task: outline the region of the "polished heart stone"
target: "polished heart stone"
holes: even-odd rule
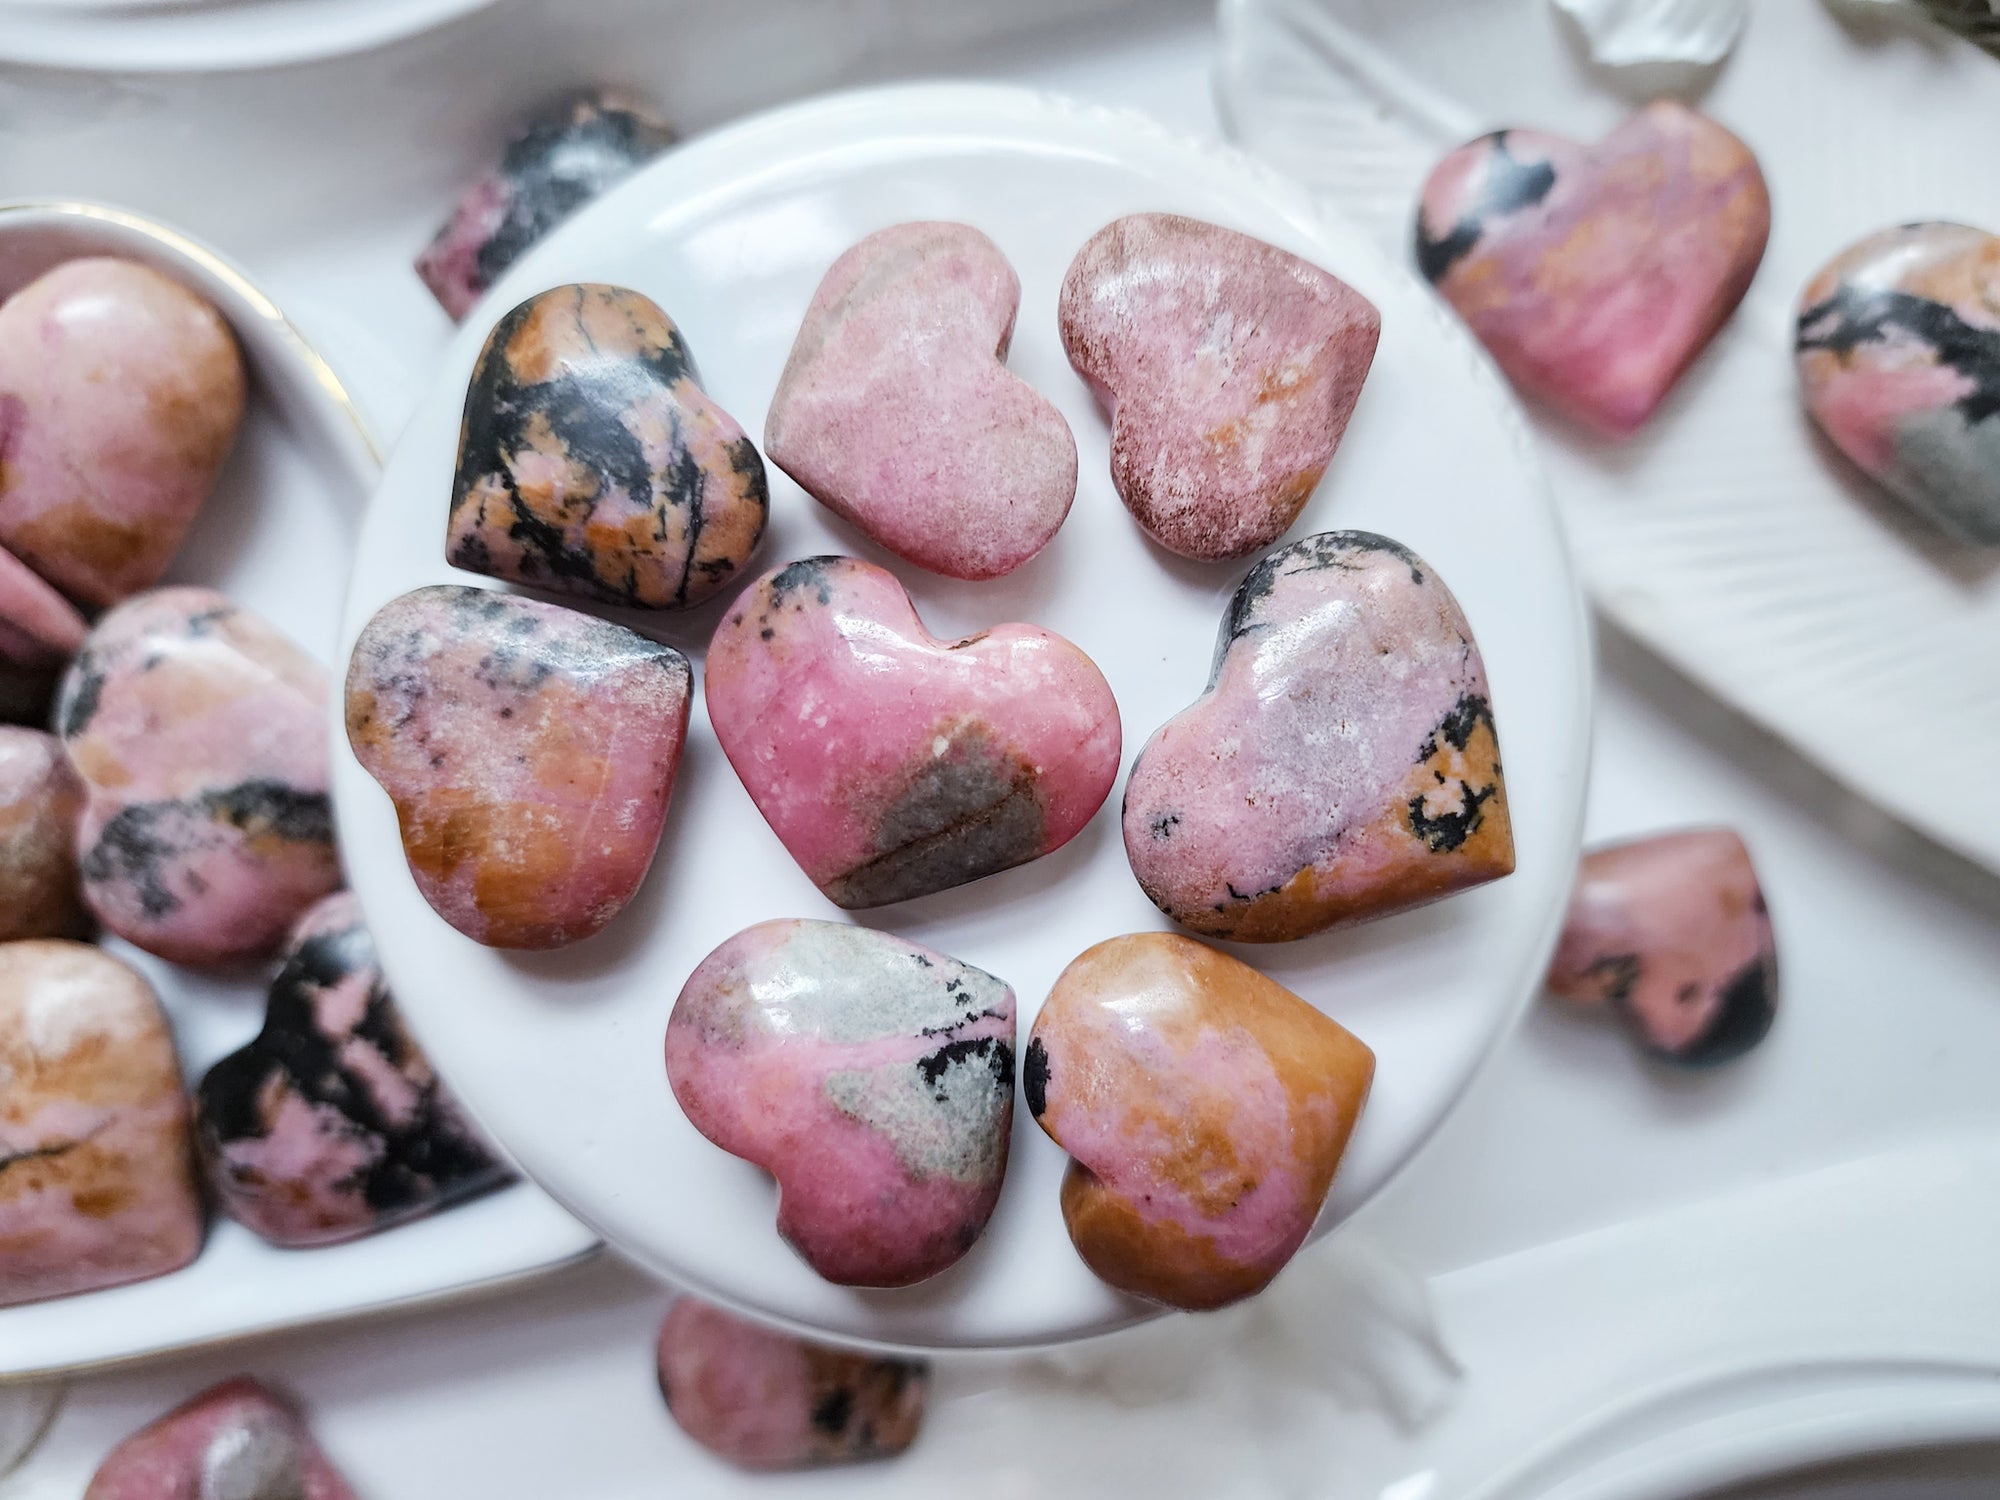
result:
[[[0,548],[0,665],[32,670],[60,667],[81,647],[89,629],[83,617],[64,597],[12,554]]]
[[[1074,438],[1055,406],[1005,367],[1021,293],[1018,278],[1002,253],[983,233],[960,223],[908,223],[873,233],[836,260],[813,297],[768,412],[764,439],[769,457],[815,498],[904,560],[953,578],[985,579],[1011,572],[1044,549],[1062,525],[1076,494],[1077,464]]]
[[[84,805],[84,790],[66,760],[60,741],[41,731],[0,725],[0,943],[29,938],[70,938],[87,936],[91,923],[83,902],[75,849],[75,829]]]
[[[1122,825],[1130,866],[1149,897],[1175,920],[1203,933],[1243,941],[1281,941],[1422,904],[1507,874],[1515,867],[1512,833],[1485,668],[1468,622],[1435,570],[1399,544],[1368,532],[1331,532],[1308,537],[1265,558],[1241,584],[1224,619],[1209,688],[1196,703],[1163,726],[1142,750],[1128,779]]]
[[[245,407],[245,373],[233,335],[217,309],[167,276],[128,261],[94,257],[62,264],[0,304],[0,544],[63,593],[85,604],[108,606],[153,585],[162,576],[231,451]]]
[[[450,217],[416,262],[417,274],[453,319],[462,319],[514,261],[564,219],[675,142],[675,131],[648,109],[619,95],[601,92],[582,95],[533,120],[506,148],[498,165],[467,188]]]
[[[821,1276],[843,1285],[908,1286],[955,1264],[980,1236],[998,1200],[1007,1160],[1013,1109],[1015,1000],[1011,989],[992,975],[888,934],[837,923],[783,919],[754,926],[723,943],[697,967],[680,994],[668,1026],[665,1057],[671,1087],[690,1120],[709,1140],[771,1172],[779,1182],[779,1232]]]
[[[454,928],[489,947],[556,948],[595,935],[625,907],[645,877],[659,842],[688,724],[692,675],[686,657],[620,626],[543,602],[476,588],[442,585],[407,593],[378,610],[356,641],[346,682],[346,726],[356,757],[394,801],[412,874],[425,899]]]
[[[1763,175],[1750,149],[1719,124],[1675,101],[1658,101],[1592,146],[1537,131],[1507,130],[1482,137],[1447,156],[1424,186],[1416,232],[1417,263],[1521,390],[1608,437],[1626,437],[1643,425],[1740,303],[1761,261],[1770,229],[1770,199]]]
[[[811,1469],[895,1457],[912,1446],[924,1418],[930,1371],[924,1362],[864,1354],[824,1346],[754,1324],[685,1295],[675,1302],[658,1331],[657,1363],[660,1388],[671,1416],[687,1435],[704,1448],[743,1468],[762,1471]]]
[[[1147,933],[1113,939],[1089,949],[1063,971],[1034,1024],[1023,1067],[1025,1101],[1041,1128],[1073,1158],[1061,1192],[1064,1221],[1080,1256],[1100,1278],[1123,1291],[1178,1308],[1206,1311],[1254,1295],[1267,1285],[1300,1247],[1317,1217],[1370,1089],[1375,1058],[1365,1045],[1314,1007],[1248,966],[1177,934]]]
[[[407,1222],[459,1202],[507,1180],[508,1172],[469,1123],[403,1024],[354,896],[341,891],[313,907],[294,930],[271,988],[263,1028],[253,1042],[211,1067],[197,1090],[197,1142],[207,1179],[222,1210],[272,1243],[294,1248],[341,1242]]]
[[[1898,498],[1961,541],[2000,545],[2000,237],[1953,223],[1922,223],[1881,232],[1846,250],[1809,282],[1801,298],[1797,337],[1798,368],[1808,408],[1817,423],[1849,459]]]
[[[1344,434],[1375,354],[1381,323],[1375,307],[1352,287],[1310,263],[1250,236],[1184,216],[1148,213],[1118,219],[1094,235],[1073,260],[1062,287],[1058,318],[1068,358],[1112,414],[1111,469],[1115,488],[1136,520],[1159,544],[1182,556],[1210,561],[1244,556],[1272,543],[1296,520],[1322,477]]]
[[[700,604],[744,566],[763,535],[768,512],[765,475],[754,446],[735,421],[703,392],[678,328],[654,303],[634,291],[603,285],[568,285],[542,292],[497,323],[483,349],[468,392],[447,534],[447,559],[469,571],[633,608],[676,609]]]
[[[106,929],[163,958],[187,964],[219,963],[270,954],[302,911],[340,884],[328,795],[327,683],[322,668],[269,624],[208,588],[168,588],[137,597],[101,619],[65,678],[54,717],[70,760],[88,790],[76,840],[86,899]]]
[[[849,558],[821,556],[776,569],[743,593],[717,629],[706,658],[705,701],[718,739],[761,813],[808,876],[836,905],[855,910],[938,892],[1038,858],[1062,846],[1095,815],[1116,777],[1121,744],[1117,703],[1096,665],[1069,641],[1032,625],[1005,624],[956,642],[928,634],[901,584],[886,570]]]
[[[124,1440],[103,1460],[82,1500],[355,1500],[354,1493],[320,1448],[298,1414],[254,1381],[241,1377],[213,1387]]]
[[[203,1223],[190,1144],[188,1105],[168,1024],[148,983],[131,968],[95,948],[74,942],[37,940],[0,944],[0,1307],[120,1285],[176,1271],[194,1260],[202,1245]]]
[[[1611,1007],[1627,1022],[1649,1053],[1691,1067],[1718,1064],[1736,1059],[1763,1039],[1774,1020],[1778,994],[1777,954],[1770,917],[1750,855],[1736,832],[1708,829],[1651,837],[1590,851],[1583,859],[1565,925],[1546,983],[1557,997],[1588,1007]]]

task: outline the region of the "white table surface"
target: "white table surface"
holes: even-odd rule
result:
[[[807,0],[700,8],[664,0],[520,0],[389,52],[264,76],[119,80],[0,70],[0,196],[85,196],[121,203],[180,225],[235,255],[325,348],[386,434],[396,430],[450,329],[408,268],[463,181],[486,164],[510,121],[554,93],[603,79],[654,92],[688,130],[824,86],[947,74],[1021,82],[1144,110],[1190,132],[1216,131],[1208,77],[1208,6],[1198,0],[1037,0],[1007,9],[1020,34],[993,40],[977,5]],[[1626,643],[1605,638],[1588,835],[1597,840],[1694,823],[1729,822],[1744,832],[1763,874],[1781,943],[1783,1010],[1769,1042],[1742,1064],[1710,1075],[1668,1075],[1640,1062],[1620,1034],[1546,1010],[1532,1016],[1417,1164],[1361,1217],[1372,1240],[1427,1277],[1881,1150],[2000,1128],[2000,880],[1923,844]],[[370,1496],[596,1497],[743,1492],[671,1430],[650,1381],[650,1335],[667,1294],[608,1261],[509,1299],[261,1341],[242,1349],[92,1379],[78,1386],[42,1458],[0,1488],[0,1500],[70,1497],[110,1441],[210,1380],[246,1369],[279,1380],[307,1401],[326,1439]],[[1922,1491],[1862,1470],[1818,1492],[1855,1500],[1883,1493],[1991,1494],[1993,1481],[1953,1480],[1970,1460],[1952,1458]],[[1963,778],[1984,775],[1975,746],[1940,758],[1940,796],[1971,796]],[[931,1437],[952,1430],[948,1398]]]

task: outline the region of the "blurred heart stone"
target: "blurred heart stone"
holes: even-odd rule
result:
[[[674,130],[644,107],[610,92],[583,95],[540,117],[506,147],[499,165],[466,190],[451,216],[416,262],[417,274],[454,319],[462,319],[484,293],[525,252],[557,224],[675,142]]]
[[[446,558],[469,571],[632,608],[688,608],[711,597],[745,564],[764,533],[768,510],[764,468],[754,446],[735,421],[703,392],[681,333],[663,311],[639,293],[610,285],[568,285],[545,291],[513,310],[492,331],[475,368],[467,399],[447,535]]]
[[[835,904],[855,910],[941,891],[1040,857],[1064,845],[1094,816],[1116,778],[1121,743],[1117,703],[1097,666],[1068,640],[1032,625],[1005,624],[960,641],[940,641],[926,631],[902,585],[887,570],[849,558],[823,557],[798,561],[765,576],[740,596],[714,634],[706,660],[705,697],[715,734],[760,811],[807,875]]]
[[[67,762],[60,741],[42,731],[0,725],[0,942],[32,938],[71,938],[87,936],[91,922],[83,903],[75,850],[75,828],[84,804],[84,790]]]
[[[1645,423],[1742,301],[1761,261],[1770,230],[1770,198],[1759,164],[1747,146],[1719,124],[1671,99],[1649,105],[1593,146],[1538,131],[1503,129],[1448,154],[1423,190],[1416,232],[1417,263],[1520,390],[1608,438],[1628,437]]]
[[[1087,241],[1064,277],[1059,313],[1062,338],[1072,364],[1112,413],[1111,466],[1115,487],[1136,520],[1159,544],[1182,556],[1210,561],[1245,556],[1275,541],[1297,518],[1320,481],[1349,424],[1379,341],[1380,314],[1363,295],[1318,267],[1254,238],[1201,221],[1172,214],[1139,214],[1116,220]]]
[[[207,1391],[125,1439],[103,1460],[82,1500],[355,1500],[355,1494],[319,1447],[297,1413],[251,1379],[237,1378]]]
[[[1184,1310],[1214,1309],[1261,1292],[1301,1246],[1319,1213],[1373,1080],[1374,1054],[1343,1027],[1256,970],[1190,939],[1158,932],[1116,938],[1088,950],[1064,969],[1034,1025],[1023,1068],[1024,1096],[1039,1125],[1073,1158],[1062,1188],[1063,1217],[1079,1254],[1098,1276],[1119,1290]]]
[[[1777,952],[1769,912],[1748,851],[1737,834],[1728,829],[1707,829],[1650,837],[1591,851],[1582,860],[1565,927],[1546,983],[1553,994],[1577,1005],[1614,1008],[1652,1055],[1697,1067],[1730,1062],[1760,1043],[1774,1020],[1778,994]]]
[[[72,942],[33,940],[0,944],[0,1156],[0,1307],[115,1286],[174,1272],[194,1260],[203,1242],[203,1217],[194,1175],[187,1100],[168,1023],[149,984],[131,968],[94,947]]]
[[[0,548],[0,665],[31,670],[62,666],[81,647],[89,629],[83,617],[64,597],[12,554]]]
[[[909,222],[874,233],[836,259],[815,293],[769,409],[764,436],[769,457],[815,498],[907,562],[950,577],[981,580],[1010,572],[1043,550],[1060,528],[1076,495],[1076,445],[1065,420],[1048,400],[1005,367],[1021,293],[1017,275],[993,241],[966,224]]]
[[[684,986],[667,1028],[666,1057],[670,1085],[693,1124],[715,1144],[770,1171],[779,1182],[779,1230],[819,1274],[842,1285],[893,1287],[919,1282],[957,1262],[980,1236],[997,1202],[1006,1166],[1013,1108],[1015,999],[1010,987],[987,973],[888,934],[833,922],[787,920],[762,923],[731,938],[707,957]]]
[[[1224,621],[1209,690],[1161,728],[1141,751],[1127,783],[1122,820],[1128,858],[1146,894],[1173,919],[1205,934],[1245,941],[1279,941],[1409,908],[1506,875],[1515,866],[1511,826],[1485,670],[1469,624],[1437,572],[1403,546],[1371,532],[1335,532],[1313,535],[1267,557],[1241,584]]]
[[[219,963],[270,954],[306,908],[340,884],[328,795],[327,683],[322,667],[269,624],[208,588],[161,589],[131,600],[100,620],[65,678],[56,709],[56,726],[88,793],[76,840],[86,899],[106,929],[163,958],[186,964]]]
[[[346,726],[356,757],[394,801],[412,874],[425,899],[453,928],[490,947],[540,949],[559,947],[595,935],[630,902],[650,866],[661,835],[688,723],[692,672],[685,656],[620,626],[554,605],[479,588],[440,584],[405,594],[379,609],[356,641],[346,681]]]

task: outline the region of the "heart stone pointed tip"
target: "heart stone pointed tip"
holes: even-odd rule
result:
[[[240,1377],[212,1388],[125,1439],[108,1455],[87,1487],[82,1500],[356,1500],[353,1492],[319,1446],[297,1413],[254,1381]]]
[[[81,646],[89,630],[80,612],[30,568],[4,549],[0,549],[0,664],[30,670],[61,668]],[[4,432],[0,432],[0,453],[4,453]]]

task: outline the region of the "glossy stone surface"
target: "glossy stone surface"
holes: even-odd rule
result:
[[[411,871],[426,900],[453,928],[490,947],[539,949],[564,946],[599,932],[637,892],[657,848],[686,733],[692,676],[686,657],[616,625],[547,603],[482,589],[445,585],[408,592],[379,610],[357,639],[346,680],[346,725],[356,757],[395,802]]]
[[[891,935],[836,922],[782,920],[755,925],[722,944],[697,967],[680,994],[666,1033],[666,1062],[672,1089],[691,1122],[711,1141],[771,1172],[780,1184],[779,1232],[821,1276],[844,1285],[890,1287],[914,1284],[956,1263],[980,1236],[998,1199],[1006,1167],[1013,1110],[1015,1001],[1011,988],[990,974]]]
[[[1510,873],[1514,866],[1512,833],[1487,678],[1470,626],[1441,578],[1407,548],[1370,532],[1331,532],[1308,537],[1267,557],[1240,585],[1223,623],[1209,688],[1197,702],[1160,728],[1141,752],[1127,781],[1122,827],[1131,868],[1152,901],[1176,920],[1202,933],[1244,941],[1280,941],[1423,904]]]
[[[1249,967],[1190,939],[1158,932],[1116,938],[1089,949],[1063,971],[1034,1025],[1023,1066],[1024,1097],[1038,1123],[1073,1159],[1061,1190],[1064,1220],[1079,1254],[1097,1275],[1120,1290],[1177,1308],[1206,1311],[1261,1292],[1302,1245],[1319,1212],[1373,1081],[1374,1057],[1363,1043],[1305,1001]]]
[[[1796,359],[1807,406],[1817,423],[1849,459],[1900,499],[1959,540],[2000,545],[2000,237],[1953,223],[1924,223],[1883,231],[1844,251],[1808,283],[1800,302]]]
[[[28,938],[70,938],[87,936],[91,922],[83,904],[73,833],[84,804],[84,790],[66,761],[60,741],[42,731],[0,725],[0,943]]]
[[[314,906],[295,928],[270,991],[263,1029],[251,1043],[211,1067],[197,1090],[197,1142],[207,1180],[222,1210],[275,1245],[298,1247],[338,1243],[418,1218],[493,1187],[510,1175],[465,1118],[402,1022],[354,896],[341,891]]]
[[[1625,438],[1642,426],[1734,311],[1752,282],[1769,236],[1771,205],[1763,175],[1750,149],[1718,123],[1668,99],[1649,105],[1593,146],[1529,129],[1500,131],[1457,149],[1434,170],[1422,194],[1416,234],[1417,263],[1520,389],[1606,437]]]
[[[1614,1008],[1653,1055],[1691,1066],[1721,1064],[1739,1057],[1763,1039],[1773,1022],[1778,998],[1777,954],[1769,913],[1748,851],[1737,834],[1728,829],[1705,829],[1651,837],[1590,851],[1583,857],[1564,930],[1546,982],[1557,997],[1585,1006]]]
[[[659,609],[692,607],[713,595],[745,564],[764,533],[768,504],[763,463],[742,428],[703,392],[686,346],[672,320],[644,295],[611,285],[567,285],[542,292],[500,319],[485,344],[468,391],[446,540],[447,560],[469,571],[618,605]]]
[[[866,1355],[814,1344],[740,1319],[685,1295],[670,1310],[660,1328],[657,1359],[661,1390],[671,1415],[692,1440],[724,1459],[749,1470],[800,1470],[894,1457],[913,1444],[923,1420],[929,1383],[929,1367],[922,1362]]]
[[[741,596],[715,632],[705,663],[706,705],[717,737],[760,811],[801,867],[828,898],[849,910],[872,907],[940,891],[1030,861],[1061,847],[1094,816],[1116,777],[1121,744],[1117,706],[1105,679],[1088,657],[1065,639],[1030,624],[1003,624],[961,641],[940,641],[925,630],[901,584],[886,570],[849,558],[822,556],[768,573]]]
[[[1111,471],[1116,489],[1139,524],[1160,544],[1181,556],[1209,560],[1243,557],[1274,542],[1297,518],[1321,479],[1349,423],[1380,338],[1380,314],[1364,296],[1326,271],[1267,243],[1203,221],[1171,214],[1139,214],[1116,220],[1088,240],[1067,271],[1058,308],[1062,338],[1072,364],[1112,414]]]
[[[88,790],[77,839],[86,899],[106,929],[163,958],[186,964],[218,963],[269,954],[305,909],[340,884],[328,796],[327,682],[322,667],[270,625],[209,588],[168,588],[135,598],[100,620],[64,680],[54,718],[71,762]]]
[[[89,629],[83,617],[64,597],[12,554],[0,548],[0,665],[33,670],[62,666],[81,645]]]
[[[768,456],[814,497],[904,560],[945,576],[981,580],[1010,572],[1044,549],[1060,528],[1076,495],[1077,461],[1073,435],[1055,406],[1005,367],[1021,295],[1018,276],[990,238],[963,223],[908,223],[878,231],[836,259],[812,299],[768,412],[764,437]]]
[[[6,300],[0,318],[0,545],[69,597],[90,605],[108,606],[152,585],[162,576],[232,448],[245,406],[245,372],[233,335],[217,309],[172,279],[131,261],[94,257],[63,263]]]
[[[564,219],[676,141],[675,131],[647,108],[613,93],[584,94],[539,118],[508,144],[498,165],[467,188],[450,217],[416,262],[417,274],[453,319],[463,319],[483,294],[521,255]]]
[[[84,1493],[83,1500],[355,1500],[354,1492],[324,1454],[297,1413],[251,1379],[237,1378],[208,1390],[122,1441],[104,1460]]]
[[[0,1307],[139,1281],[180,1269],[199,1253],[204,1230],[190,1147],[188,1106],[167,1021],[146,981],[132,969],[96,948],[70,941],[0,943],[0,1217]]]

